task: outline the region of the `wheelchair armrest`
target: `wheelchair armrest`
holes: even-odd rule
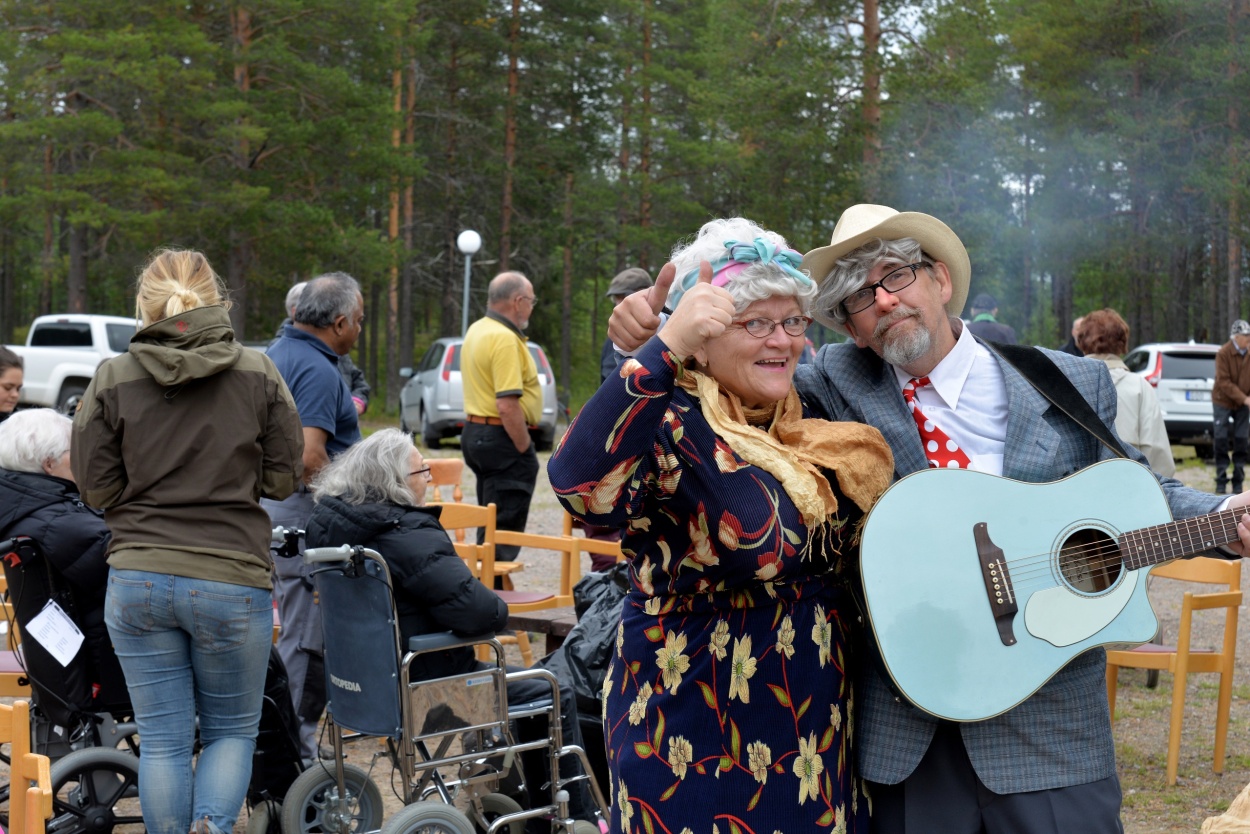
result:
[[[494,637],[493,633],[467,637],[458,636],[451,632],[436,632],[420,635],[416,635],[409,638],[408,648],[409,652],[426,652],[461,647],[472,646]]]

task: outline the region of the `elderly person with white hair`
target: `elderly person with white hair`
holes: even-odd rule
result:
[[[784,239],[743,218],[709,221],[689,245],[676,248],[656,287],[672,285],[667,303],[674,311],[666,326],[604,383],[574,421],[548,467],[551,484],[566,509],[589,524],[624,527],[623,551],[632,564],[631,581],[604,690],[604,727],[614,794],[612,832],[738,829],[758,831],[866,831],[868,810],[851,755],[853,605],[848,585],[858,521],[891,481],[892,457],[880,433],[867,426],[810,419],[792,384],[817,289]]]
[[[476,579],[456,553],[447,532],[439,523],[440,507],[423,505],[430,481],[430,469],[410,436],[394,428],[380,430],[336,457],[320,471],[313,485],[315,505],[305,529],[307,547],[362,545],[382,554],[390,570],[402,646],[414,635],[445,631],[468,637],[494,633],[505,628],[509,609],[499,596]],[[422,655],[411,666],[412,679],[432,679],[488,667],[475,659],[473,649],[463,648]],[[572,688],[561,685],[562,737],[564,744],[583,745]],[[508,681],[507,697],[510,704],[524,704],[550,696],[549,685],[536,679]],[[596,818],[584,782],[569,784],[569,813],[576,819],[591,823]],[[524,754],[530,784],[541,785],[548,781],[541,756]],[[582,772],[572,757],[563,757],[561,766],[566,778]]]
[[[17,411],[0,425],[0,541],[24,535],[32,539],[48,564],[61,591],[57,602],[69,611],[87,640],[67,669],[32,640],[22,648],[42,709],[59,724],[69,724],[74,710],[97,712],[128,703],[123,678],[104,623],[104,600],[109,567],[106,558],[110,535],[100,512],[82,504],[69,464],[72,421],[50,408]],[[41,610],[47,597],[26,585],[25,576],[31,575],[40,586],[48,582],[43,564],[6,565],[10,592],[21,625]]]

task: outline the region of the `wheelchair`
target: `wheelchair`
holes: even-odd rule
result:
[[[561,741],[559,685],[552,673],[541,669],[506,672],[503,648],[493,635],[466,639],[444,632],[410,637],[403,656],[389,570],[380,553],[359,546],[306,549],[304,559],[317,567],[312,575],[321,603],[329,702],[327,712],[334,753],[334,784],[339,796],[348,791],[343,764],[344,742],[364,737],[385,739],[387,755],[402,784],[396,791],[405,806],[383,823],[381,834],[524,834],[527,820],[572,834],[598,834],[598,825],[569,817],[569,785],[584,780],[601,815],[607,808],[584,750]],[[487,668],[436,679],[412,680],[412,661],[426,653],[486,645],[495,659]],[[518,758],[527,753],[543,756],[548,776],[544,801],[528,809],[500,789],[502,780],[519,786],[525,782]],[[506,682],[531,678],[542,680],[550,687],[552,697],[521,706],[507,704]],[[514,737],[513,722],[534,717],[546,720],[544,738],[520,742]],[[581,762],[583,774],[567,778],[559,775],[560,760],[571,755]]]
[[[247,834],[356,834],[379,831],[383,816],[382,794],[365,769],[343,762],[342,779],[318,761],[307,766],[300,760],[297,717],[291,701],[285,668],[275,648],[271,653],[251,778],[246,800],[249,811]],[[279,526],[272,529],[273,558],[299,558],[303,530]]]
[[[12,659],[21,671],[18,682],[30,686],[32,751],[48,756],[52,762],[53,816],[47,823],[48,831],[58,834],[99,834],[115,827],[142,828],[138,797],[137,730],[120,666],[107,639],[101,639],[99,629],[85,629],[69,586],[44,556],[37,542],[23,535],[0,542],[0,555],[8,587],[4,621],[11,636],[17,628],[25,631],[29,621],[53,604],[87,634],[77,653],[65,666],[35,640],[29,638],[13,650]],[[9,800],[9,784],[0,786],[0,804]],[[2,821],[7,828],[7,810]]]

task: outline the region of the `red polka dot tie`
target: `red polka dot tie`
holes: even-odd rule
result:
[[[970,460],[966,453],[951,438],[924,415],[915,399],[915,391],[931,384],[928,376],[917,379],[913,378],[904,387],[902,392],[918,428],[930,468],[970,468]]]

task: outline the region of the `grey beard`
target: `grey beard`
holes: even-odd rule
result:
[[[892,366],[903,367],[914,362],[923,356],[931,349],[931,338],[927,329],[920,327],[914,329],[912,333],[899,336],[883,344],[881,355],[884,360]]]

